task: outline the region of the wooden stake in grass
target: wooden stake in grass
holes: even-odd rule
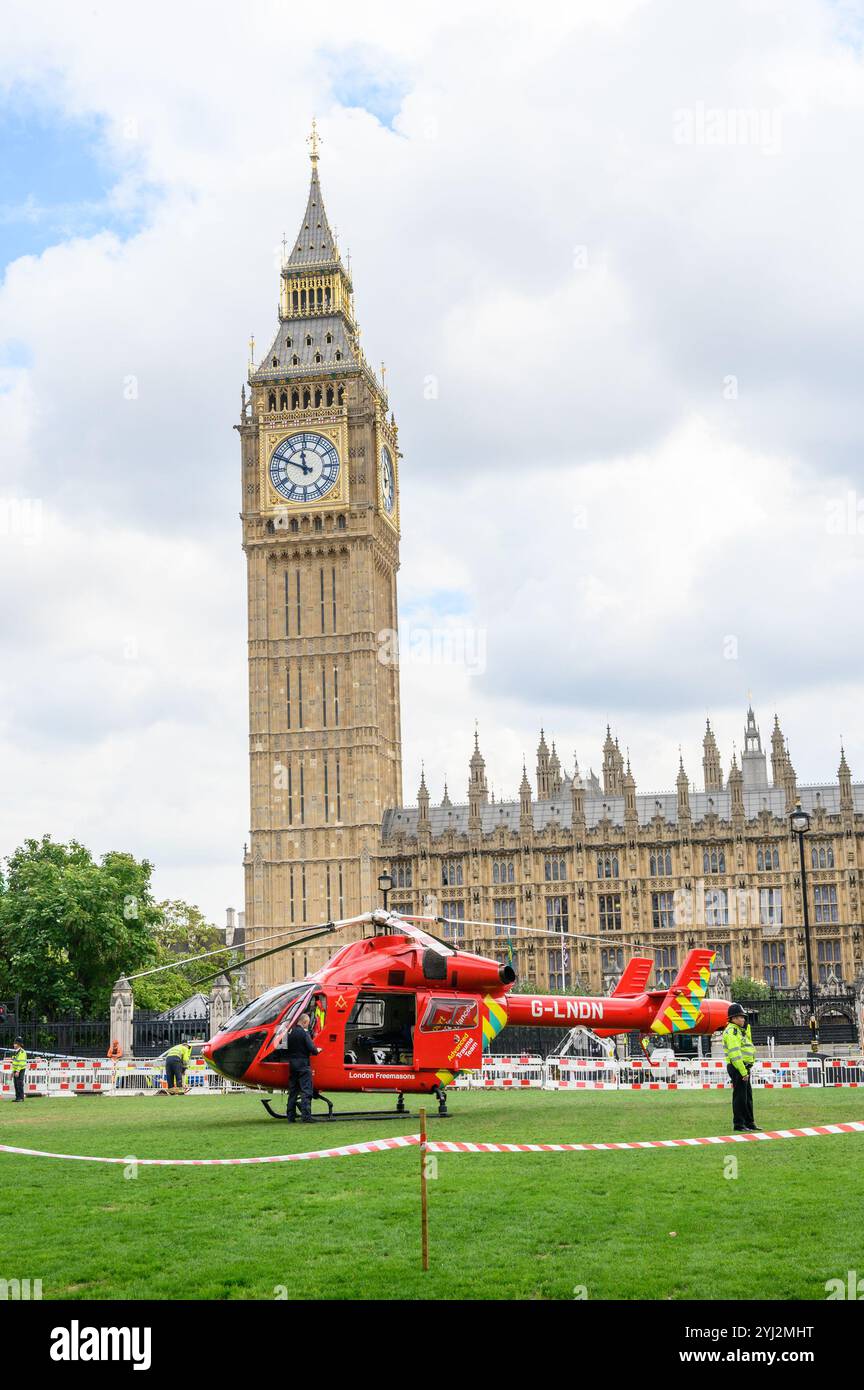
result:
[[[422,1269],[427,1272],[429,1268],[428,1219],[427,1178],[427,1145],[426,1112],[425,1108],[421,1107],[419,1112],[420,1118],[420,1170]]]

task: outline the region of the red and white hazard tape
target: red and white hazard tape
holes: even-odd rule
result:
[[[20,1155],[111,1164],[166,1167],[171,1166],[230,1166],[270,1164],[366,1154],[416,1145],[420,1144],[420,1135],[389,1138],[313,1151],[276,1155],[234,1158],[180,1159],[163,1159],[128,1157],[122,1158],[58,1153],[0,1144],[0,1151]]]
[[[608,1151],[687,1147],[784,1139],[864,1132],[864,1122],[848,1122],[834,1124],[773,1131],[737,1133],[720,1136],[664,1140],[569,1144],[507,1144],[477,1143],[431,1140],[426,1143],[428,1151],[436,1153],[527,1153]]]

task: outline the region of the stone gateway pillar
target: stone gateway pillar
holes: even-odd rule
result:
[[[211,1039],[222,1030],[234,1010],[232,1000],[230,985],[226,975],[220,975],[214,982],[210,996],[210,1026],[209,1035]]]
[[[131,1057],[133,1053],[133,1035],[134,1001],[132,988],[127,978],[121,975],[113,987],[110,1002],[110,1044],[118,1043],[124,1057]]]

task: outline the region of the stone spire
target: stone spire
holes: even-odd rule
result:
[[[428,825],[429,819],[429,811],[430,799],[428,789],[425,780],[425,769],[421,767],[421,780],[417,795],[417,799],[419,811],[418,819],[419,825]]]
[[[571,785],[571,816],[573,827],[584,830],[585,824],[585,792],[584,785],[579,768],[578,761],[574,756],[574,770]]]
[[[446,780],[445,779],[444,790],[441,805],[443,809],[448,810],[452,809],[452,803],[449,794]]]
[[[532,796],[532,789],[527,777],[527,770],[523,760],[523,775],[520,787],[520,828],[524,831],[533,829]]]
[[[485,771],[485,762],[479,749],[479,735],[475,728],[474,750],[469,765],[469,784],[468,789],[469,811],[469,821],[479,826],[481,807],[488,803],[488,790]]]
[[[683,758],[679,753],[679,769],[676,780],[677,794],[677,804],[678,820],[689,820],[690,813],[689,792],[689,782],[683,764]]]
[[[555,744],[553,741],[549,765],[549,792],[550,796],[556,796],[560,794],[563,784],[562,770],[560,760],[556,750]]]
[[[624,817],[625,825],[635,825],[637,821],[636,792],[636,783],[631,771],[630,762],[628,754],[625,772],[622,781],[624,797]]]
[[[706,732],[703,739],[703,759],[704,789],[706,793],[721,791],[723,787],[723,775],[719,751],[714,734],[710,725],[710,720],[706,718]]]
[[[733,823],[738,822],[743,824],[744,818],[743,785],[743,774],[737,763],[737,757],[734,750],[729,777],[729,782],[731,813]]]
[[[767,789],[768,785],[766,756],[762,749],[760,733],[756,723],[752,705],[748,707],[745,729],[744,750],[742,754],[741,770],[745,789]]]
[[[623,760],[617,740],[612,738],[610,727],[607,723],[607,735],[603,747],[603,784],[604,794],[610,796],[621,796],[623,788]]]
[[[780,768],[782,785],[785,793],[785,806],[786,814],[789,815],[795,807],[798,798],[796,773],[789,754],[788,746],[784,746],[784,760]]]
[[[841,810],[851,812],[853,808],[853,797],[851,772],[845,757],[845,749],[841,743],[841,758],[838,771]]]
[[[775,712],[774,725],[771,738],[772,779],[775,786],[780,786],[784,784],[784,774],[788,758],[786,744],[779,723],[778,716]]]
[[[541,733],[537,751],[537,800],[547,800],[550,795],[550,754],[545,738],[545,732],[541,727]]]

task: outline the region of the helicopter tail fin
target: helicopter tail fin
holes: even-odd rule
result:
[[[660,1003],[651,1026],[651,1032],[657,1034],[670,1034],[674,1032],[690,1031],[695,1027],[700,1017],[701,1002],[707,992],[715,952],[705,949],[696,949],[689,952],[675,981]]]
[[[653,965],[653,960],[649,958],[634,957],[628,963],[613,990],[610,997],[629,997],[644,993],[649,975]]]

